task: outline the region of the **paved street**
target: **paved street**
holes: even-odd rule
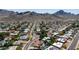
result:
[[[30,45],[31,45],[32,41],[30,41],[26,44],[25,45],[23,49],[23,50],[27,50]]]
[[[68,50],[74,50],[78,41],[79,37],[79,32],[75,35],[74,39],[75,38],[69,47]]]
[[[29,40],[27,44],[24,46],[23,50],[28,50],[28,46],[29,48],[30,46],[31,45],[33,40]],[[31,36],[33,32],[35,27],[36,21],[32,27],[30,33],[31,31]]]

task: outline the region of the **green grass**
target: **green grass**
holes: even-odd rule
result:
[[[17,50],[21,50],[23,49],[19,46],[15,49]]]
[[[76,49],[79,50],[79,48]]]

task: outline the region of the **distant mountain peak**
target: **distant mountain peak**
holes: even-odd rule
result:
[[[1,16],[6,15],[14,14],[16,12],[12,11],[9,11],[4,9],[0,9],[0,16],[3,15]]]
[[[75,15],[69,12],[65,12],[64,10],[60,10],[55,13],[53,14],[58,15]]]
[[[65,13],[64,10],[60,10],[56,12]]]

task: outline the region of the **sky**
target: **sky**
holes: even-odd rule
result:
[[[60,10],[64,10],[66,12],[70,12],[75,14],[79,14],[79,9],[9,9],[7,10],[18,12],[22,12],[29,11],[33,11],[39,13],[50,13],[51,14],[56,12]]]

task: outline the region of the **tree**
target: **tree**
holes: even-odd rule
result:
[[[16,49],[17,50],[21,50],[22,49],[19,45]]]
[[[65,30],[64,30],[60,32],[60,35],[64,35],[65,34]]]
[[[42,39],[45,37],[47,37],[46,31],[45,30],[41,30],[40,37]]]
[[[4,47],[8,47],[13,45],[13,41],[9,40],[7,40],[4,45]]]
[[[56,42],[55,38],[51,37],[50,36],[50,41],[48,42],[50,46],[51,45],[55,42]]]

